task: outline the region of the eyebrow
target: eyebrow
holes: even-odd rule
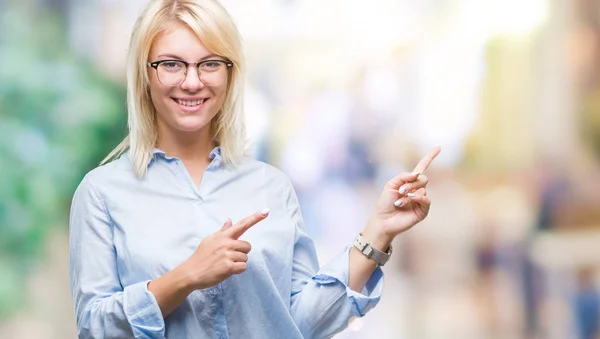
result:
[[[180,60],[184,60],[181,57],[174,54],[161,54],[157,56],[159,58],[163,57],[176,59]],[[219,59],[223,58],[215,54],[210,54],[206,56],[205,56],[198,61],[198,62],[213,58],[219,58]]]

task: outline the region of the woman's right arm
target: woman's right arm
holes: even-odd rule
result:
[[[117,271],[117,260],[112,238],[112,227],[111,220],[102,198],[87,175],[76,190],[71,207],[70,222],[70,279],[77,329],[79,338],[164,338],[165,325],[157,300],[147,287],[149,281],[144,281],[122,288]]]
[[[165,325],[163,318],[167,317],[192,291],[216,285],[230,276],[244,272],[246,268],[247,255],[251,247],[249,243],[238,239],[245,231],[268,216],[268,211],[256,213],[233,225],[229,219],[222,228],[202,241],[193,255],[183,263],[164,275],[151,281],[143,281],[123,288],[120,283],[116,265],[117,260],[112,238],[112,226],[110,217],[102,198],[87,175],[75,193],[71,209],[70,228],[70,263],[71,285],[79,338],[121,338],[125,337],[164,338]]]

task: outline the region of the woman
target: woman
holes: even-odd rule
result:
[[[431,203],[425,195],[426,176],[421,174],[440,150],[435,150],[418,165],[415,173],[402,173],[387,183],[375,213],[354,246],[344,250],[331,262],[319,269],[313,243],[306,233],[295,193],[287,177],[275,168],[244,156],[244,127],[241,110],[244,65],[239,35],[227,12],[214,0],[157,0],[150,3],[136,22],[131,39],[127,68],[129,135],[106,159],[115,159],[87,173],[74,195],[70,221],[71,284],[79,338],[326,338],[342,330],[352,316],[362,316],[378,303],[382,286],[381,266],[388,259],[392,238],[424,219]]]

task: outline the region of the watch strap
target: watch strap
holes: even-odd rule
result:
[[[390,245],[386,253],[374,247],[367,241],[363,237],[360,233],[356,238],[354,242],[354,246],[364,255],[368,258],[373,260],[382,266],[388,261],[391,256],[392,252],[392,246]]]

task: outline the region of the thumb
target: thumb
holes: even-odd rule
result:
[[[232,221],[230,217],[228,217],[227,220],[223,226],[222,225],[221,231],[224,231],[231,227],[233,225]]]

